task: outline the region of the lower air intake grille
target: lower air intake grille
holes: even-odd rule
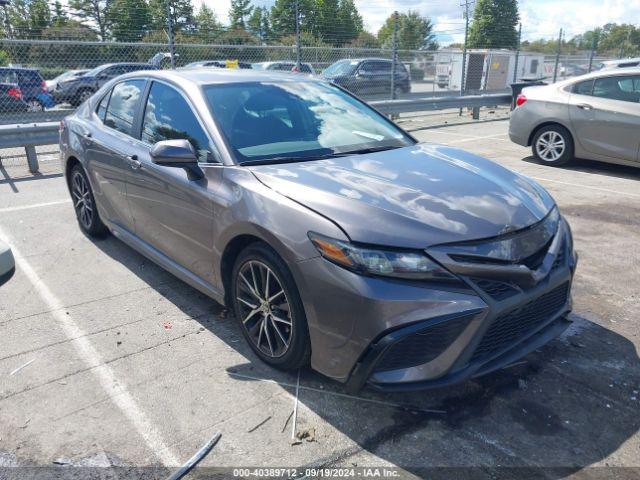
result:
[[[538,328],[560,311],[565,304],[569,293],[569,284],[566,283],[513,311],[496,318],[486,332],[471,358],[471,362],[497,353],[513,344]]]
[[[473,317],[471,316],[447,321],[431,326],[402,338],[388,349],[375,367],[376,372],[407,368],[423,364],[433,360],[447,349],[463,331]]]
[[[518,291],[517,288],[510,284],[502,282],[485,279],[472,278],[473,282],[481,289],[494,299],[498,300],[502,300],[511,296],[519,292]]]

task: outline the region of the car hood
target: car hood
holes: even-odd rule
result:
[[[330,219],[342,228],[352,241],[409,248],[424,248],[438,244],[488,238],[527,227],[543,219],[554,205],[554,201],[546,191],[535,182],[481,157],[453,148],[428,144],[420,144],[389,151],[314,161],[286,164],[254,166],[250,167],[258,179],[272,189]]]

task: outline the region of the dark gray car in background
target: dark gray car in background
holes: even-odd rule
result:
[[[132,72],[146,70],[157,70],[159,67],[146,63],[114,63],[101,65],[85,73],[81,76],[74,77],[57,83],[51,93],[57,103],[69,103],[73,106],[78,106],[92,95],[107,82],[120,75]]]
[[[277,368],[294,369],[310,363],[314,369],[357,390],[366,385],[389,390],[417,389],[452,384],[501,368],[551,340],[567,327],[571,284],[576,262],[570,229],[549,194],[536,183],[483,158],[453,148],[417,143],[411,136],[344,90],[317,79],[278,73],[231,70],[184,70],[125,75],[106,85],[62,123],[60,142],[63,165],[80,226],[90,236],[109,232],[189,284],[232,309],[245,338],[259,358]]]

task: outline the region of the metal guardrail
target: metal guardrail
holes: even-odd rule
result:
[[[35,148],[37,146],[44,145],[57,144],[59,136],[59,122],[49,122],[45,123],[22,124],[8,125],[0,125],[0,149],[5,148],[25,147],[29,170],[32,173],[37,173],[39,169],[39,165]]]
[[[372,101],[368,103],[382,113],[389,115],[404,113],[427,111],[462,108],[470,108],[477,109],[488,106],[507,105],[512,103],[512,94],[487,94],[485,95],[452,96],[410,99]]]
[[[373,101],[368,102],[382,114],[393,115],[403,113],[463,108],[474,108],[474,119],[478,119],[478,112],[480,107],[511,104],[512,98],[511,94],[488,94],[480,95],[455,96]],[[25,147],[30,172],[35,173],[39,171],[39,166],[35,146],[54,144],[58,143],[58,132],[59,124],[55,122],[8,125],[0,125],[0,149],[5,148]]]

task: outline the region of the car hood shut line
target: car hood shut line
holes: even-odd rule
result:
[[[353,241],[410,248],[425,248],[436,244],[488,238],[530,226],[543,219],[555,204],[550,196],[534,182],[490,161],[454,148],[427,144],[421,144],[389,151],[314,161],[249,167],[261,182],[278,192],[330,219],[344,230]]]

